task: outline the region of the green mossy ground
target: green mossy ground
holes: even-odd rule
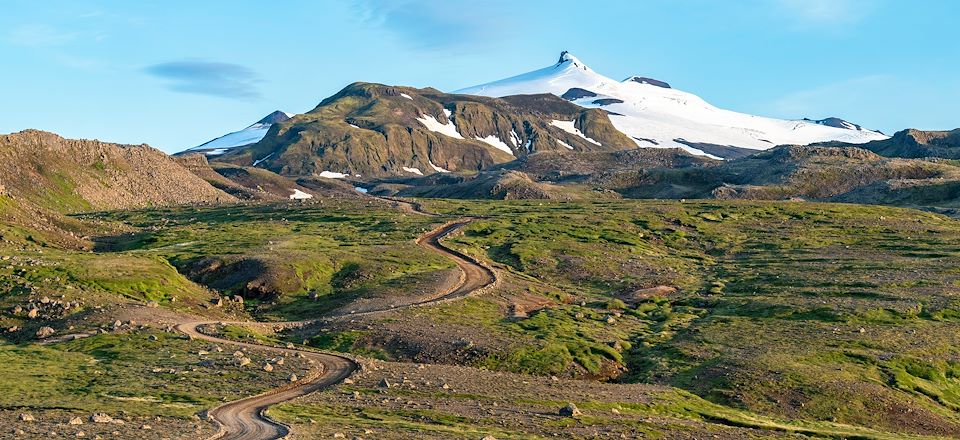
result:
[[[427,201],[428,209],[456,216],[482,216],[446,244],[491,262],[509,279],[504,293],[540,296],[555,304],[524,319],[507,319],[496,296],[483,296],[415,312],[426,324],[470,326],[483,334],[516,341],[471,362],[471,366],[541,375],[573,374],[615,381],[653,383],[673,386],[683,405],[706,405],[711,415],[691,415],[671,409],[679,417],[725,417],[755,424],[789,425],[792,433],[813,425],[821,435],[852,436],[828,433],[834,424],[861,427],[867,438],[887,433],[955,435],[960,420],[960,221],[914,210],[852,205],[775,202],[689,202],[629,201],[565,202]],[[453,268],[448,260],[415,246],[413,239],[440,221],[358,202],[337,205],[264,205],[165,209],[89,214],[71,220],[116,225],[138,232],[102,239],[93,253],[51,247],[34,231],[12,226],[4,229],[3,254],[15,257],[0,264],[0,324],[34,330],[35,323],[9,312],[13,306],[42,295],[84,300],[84,306],[70,313],[82,316],[96,306],[153,300],[162,307],[205,313],[200,305],[217,294],[244,294],[242,284],[215,292],[183,275],[202,257],[264,261],[271,281],[285,289],[273,298],[248,298],[245,312],[267,321],[316,317],[361,296],[410,289],[427,277]],[[168,336],[155,343],[140,336],[99,335],[88,339],[39,347],[11,335],[0,348],[6,368],[0,379],[26,396],[1,406],[84,407],[105,395],[160,399],[166,406],[119,400],[115,408],[133,412],[185,415],[224,397],[212,391],[219,383],[243,378],[199,375],[189,381],[176,380],[173,390],[160,390],[170,377],[139,385],[132,380],[144,364],[163,363],[162,356],[186,356],[189,342]],[[391,358],[395,347],[372,347],[363,328],[317,335],[307,341],[314,347]],[[631,301],[631,291],[663,285],[677,288],[676,294]],[[322,419],[323,408],[284,409],[293,418],[299,411]],[[262,338],[246,329],[228,328],[233,338]],[[428,424],[461,426],[462,420]],[[144,349],[154,343],[163,350]]]

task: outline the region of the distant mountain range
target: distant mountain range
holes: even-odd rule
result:
[[[361,83],[352,84],[304,115],[295,116],[277,111],[245,129],[218,138],[184,152],[202,152],[215,161],[264,167],[285,175],[314,175],[332,178],[398,176],[460,170],[479,170],[529,154],[561,148],[576,151],[614,151],[640,147],[679,148],[693,154],[719,159],[740,157],[781,144],[807,144],[832,141],[859,144],[889,138],[884,134],[838,118],[781,120],[743,114],[716,108],[695,95],[672,88],[667,82],[636,75],[619,82],[595,72],[573,55],[564,51],[556,64],[528,73],[446,94],[436,90]]]
[[[636,76],[620,82],[599,75],[567,52],[556,64],[530,73],[448,94],[437,90],[354,82],[305,113],[296,115],[275,111],[245,129],[230,133],[171,157],[149,147],[67,139],[33,129],[0,137],[0,194],[16,199],[19,205],[59,213],[165,205],[263,200],[307,199],[315,196],[360,197],[363,191],[378,195],[511,199],[698,198],[804,199],[960,209],[960,131],[903,130],[890,137],[838,118],[784,121],[721,110],[660,80]],[[19,214],[25,219],[40,218],[27,210]]]

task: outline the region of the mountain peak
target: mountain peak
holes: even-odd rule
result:
[[[290,119],[293,116],[283,111],[276,110],[266,116],[257,122],[256,124],[271,124],[285,121]]]
[[[591,69],[584,64],[578,58],[568,51],[562,51],[559,60],[557,64],[558,66],[567,63],[577,68],[587,71],[591,71]]]
[[[671,88],[669,83],[651,78],[639,76],[631,76],[622,82],[634,82],[642,84],[646,84],[655,86],[663,88]]]

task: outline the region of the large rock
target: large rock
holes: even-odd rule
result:
[[[559,410],[559,415],[566,417],[572,417],[574,418],[579,417],[583,414],[574,403],[569,403],[564,407]]]
[[[94,423],[113,423],[114,419],[110,416],[104,413],[96,413],[90,416],[90,421]]]
[[[42,339],[48,338],[57,332],[52,328],[47,326],[44,326],[39,329],[36,333],[37,338]]]

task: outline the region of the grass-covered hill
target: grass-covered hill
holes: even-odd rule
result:
[[[954,437],[960,430],[957,351],[960,227],[955,219],[913,210],[873,206],[765,201],[423,201],[427,208],[454,218],[479,217],[446,244],[495,267],[503,280],[495,291],[448,304],[341,320],[284,332],[223,325],[223,336],[276,344],[293,343],[380,359],[353,381],[270,412],[299,432],[404,438],[419,436],[525,438],[548,434],[588,437],[595,431],[628,436],[749,438],[787,436],[865,438]],[[249,353],[254,366],[237,366],[230,348],[182,338],[165,326],[177,316],[205,316],[215,320],[292,320],[408,303],[457,276],[451,262],[416,245],[412,239],[447,219],[415,215],[371,198],[319,198],[306,202],[158,208],[92,213],[68,217],[62,228],[91,237],[92,249],[79,251],[60,245],[29,227],[4,224],[0,252],[0,355],[5,365],[0,381],[15,391],[0,397],[0,420],[18,429],[102,430],[100,425],[68,426],[68,419],[102,411],[129,422],[109,427],[134,436],[143,423],[188,439],[211,428],[191,415],[220,402],[280,386],[286,375],[310,368],[291,358],[271,372],[259,368],[272,360],[269,354]],[[585,414],[577,420],[554,415],[570,400]],[[23,411],[41,419],[32,425],[14,420]],[[55,334],[41,339],[37,333],[49,325]]]
[[[510,161],[534,152],[573,149],[579,151],[607,151],[635,148],[635,143],[614,128],[604,111],[584,109],[552,95],[519,96],[500,99],[446,94],[436,90],[363,83],[355,83],[323,101],[311,111],[274,125],[264,139],[255,145],[230,152],[214,160],[246,165],[257,164],[285,176],[304,176],[317,175],[325,171],[366,178],[389,176],[413,176],[413,169],[427,175],[439,171],[474,171]],[[553,125],[554,120],[572,124],[569,131]],[[574,126],[583,136],[572,133]]]
[[[178,164],[164,153],[145,145],[134,146],[106,143],[98,141],[65,139],[55,134],[34,130],[26,130],[18,133],[0,136],[0,184],[11,197],[36,206],[61,212],[71,212],[199,203],[216,203],[234,201],[233,197],[213,187]]]

